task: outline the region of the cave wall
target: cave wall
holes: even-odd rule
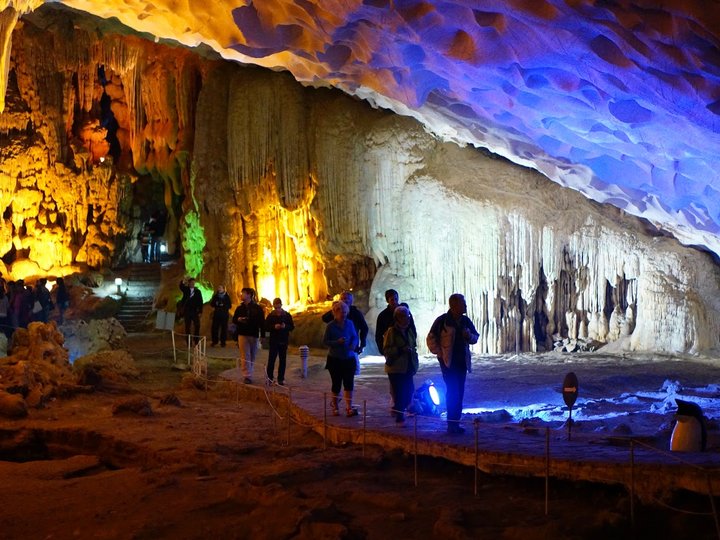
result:
[[[394,287],[410,304],[422,335],[453,292],[463,292],[481,337],[477,352],[536,351],[550,348],[554,337],[612,342],[622,349],[697,352],[718,347],[720,273],[710,257],[657,234],[648,224],[610,207],[597,205],[533,172],[476,150],[438,141],[413,120],[370,108],[367,104],[333,91],[303,88],[287,74],[245,67],[132,35],[97,31],[88,18],[67,20],[44,8],[14,27],[5,111],[0,114],[0,200],[4,214],[0,238],[0,254],[15,260],[2,274],[19,277],[45,272],[67,273],[79,265],[104,266],[131,254],[137,218],[129,208],[128,188],[143,175],[161,183],[170,220],[166,236],[171,251],[181,250],[187,272],[211,287],[223,283],[237,300],[241,286],[254,286],[266,298],[278,297],[297,306],[322,300],[348,287],[367,294],[370,322],[384,305],[384,289]],[[113,156],[102,100],[114,114],[117,151]]]

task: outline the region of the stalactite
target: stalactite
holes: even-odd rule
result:
[[[89,36],[81,29],[65,29],[50,37],[25,23],[12,52],[21,106],[3,126],[31,126],[32,138],[13,127],[13,144],[27,149],[20,160],[10,147],[1,149],[0,203],[12,206],[12,215],[0,228],[0,244],[30,251],[35,269],[77,263],[102,264],[111,258],[114,237],[123,233],[122,224],[115,224],[126,178],[98,165],[90,134],[98,126],[97,107],[103,91],[110,97],[127,166],[163,181],[167,203],[184,196],[184,237],[188,267],[211,283],[224,282],[237,295],[241,286],[256,286],[264,296],[280,295],[287,304],[320,300],[338,287],[361,287],[371,280],[370,307],[382,308],[384,288],[396,287],[411,304],[421,334],[454,292],[464,293],[481,338],[475,350],[488,354],[550,348],[553,338],[615,340],[627,347],[694,351],[718,345],[717,268],[700,255],[665,239],[648,238],[642,225],[616,211],[591,204],[532,173],[473,151],[438,142],[411,120],[376,111],[339,94],[300,88],[288,75],[209,62],[203,67],[188,51],[166,48],[135,37]],[[43,237],[78,250],[54,251]],[[110,80],[104,89],[97,76],[101,65]],[[54,191],[59,183],[73,188]]]
[[[296,208],[304,198],[310,183],[310,178],[304,90],[288,76],[249,69],[236,72],[230,85],[228,127],[228,161],[229,173],[243,208],[254,208],[258,184],[269,175],[273,176],[283,203],[289,209]]]

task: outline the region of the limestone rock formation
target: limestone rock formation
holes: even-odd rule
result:
[[[61,329],[65,337],[65,347],[69,353],[69,357],[73,360],[103,351],[109,351],[118,347],[127,333],[120,323],[114,318],[108,319],[94,319],[89,321],[79,320],[67,321]]]
[[[109,351],[105,350],[80,357],[73,362],[73,370],[77,375],[79,384],[106,390],[115,390],[127,387],[129,380],[138,378],[140,373],[135,364],[133,357],[125,350],[117,350]]]
[[[168,214],[168,249],[180,242],[186,272],[197,277],[205,289],[224,283],[237,301],[241,286],[254,286],[264,298],[282,297],[286,305],[300,307],[323,301],[346,287],[369,292],[370,322],[384,305],[383,290],[394,287],[410,305],[422,333],[445,307],[448,295],[459,290],[468,298],[469,312],[481,334],[476,352],[550,350],[554,339],[611,342],[624,349],[698,352],[718,347],[720,319],[720,273],[710,254],[681,246],[653,223],[629,216],[640,207],[622,203],[642,176],[617,179],[623,186],[608,190],[627,211],[594,203],[534,172],[491,154],[441,141],[416,121],[371,108],[336,91],[303,88],[288,74],[230,64],[212,55],[142,39],[125,28],[46,6],[13,25],[6,109],[0,116],[0,126],[7,135],[0,145],[9,167],[0,171],[0,203],[6,202],[0,255],[10,262],[7,272],[66,272],[75,265],[101,266],[133,254],[125,231],[136,230],[143,192],[161,187],[160,199]],[[563,161],[541,162],[538,166],[551,178],[560,170],[567,184],[587,173]],[[424,106],[446,104],[457,116],[471,112],[431,93],[423,97]],[[526,165],[539,154],[517,139],[510,146]],[[563,84],[541,79],[540,71],[515,82],[547,89]],[[498,138],[494,122],[473,124],[478,133]],[[582,128],[595,139],[609,136],[599,123]],[[462,38],[450,49],[460,57],[472,41]],[[511,86],[506,89],[511,103],[524,103]],[[627,104],[616,111],[621,116],[633,111]],[[622,168],[610,167],[614,174],[630,174]],[[156,305],[173,306],[166,297]],[[81,347],[68,337],[73,352]]]
[[[63,393],[65,388],[75,386],[75,378],[71,370],[67,351],[63,346],[63,337],[54,323],[47,324],[34,322],[26,329],[17,329],[14,334],[11,355],[0,359],[0,399],[3,403],[0,412],[11,416],[21,415],[22,408],[43,406],[49,399]],[[17,397],[9,397],[3,394],[12,394]]]
[[[479,4],[449,0],[422,0],[415,2],[351,2],[280,0],[220,0],[198,7],[195,3],[170,0],[67,0],[63,3],[107,19],[116,18],[133,29],[193,47],[203,43],[230,59],[288,71],[303,84],[335,87],[403,115],[417,117],[429,130],[445,140],[478,145],[522,165],[534,167],[548,177],[599,202],[607,202],[669,230],[688,244],[704,245],[720,254],[720,187],[718,147],[720,15],[714,1],[690,0],[599,2],[588,0],[505,0]],[[19,2],[24,7],[38,5],[33,2]]]

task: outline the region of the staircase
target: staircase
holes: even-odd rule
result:
[[[115,317],[123,326],[128,333],[143,331],[153,327],[154,323],[148,317],[152,313],[155,293],[161,282],[161,267],[159,263],[145,264],[139,263],[130,265],[128,274],[127,283],[124,287],[125,293],[125,299],[119,311]]]

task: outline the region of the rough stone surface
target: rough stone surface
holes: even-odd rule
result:
[[[115,350],[111,351],[101,351],[77,358],[73,363],[73,371],[78,374],[78,383],[106,389],[116,389],[120,387],[126,387],[130,379],[135,379],[139,377],[140,373],[136,366],[133,358],[126,350]]]
[[[0,391],[0,416],[12,419],[25,418],[28,414],[28,409],[26,403],[21,394],[12,394],[5,391]]]
[[[114,416],[129,415],[135,415],[145,417],[152,416],[153,413],[151,405],[148,399],[143,396],[136,396],[138,397],[126,398],[113,404],[112,413]]]
[[[63,325],[62,330],[65,337],[65,347],[69,350],[70,358],[74,359],[97,352],[116,348],[127,334],[121,324],[115,318],[109,319],[96,319],[88,321],[80,320],[69,321]]]
[[[561,184],[572,187],[597,201],[610,203],[672,231],[690,244],[703,244],[720,253],[720,189],[717,129],[720,104],[716,90],[720,76],[716,55],[720,44],[718,11],[713,3],[691,0],[596,2],[588,0],[505,1],[479,5],[462,1],[428,0],[410,3],[275,0],[239,4],[234,0],[219,1],[198,11],[193,4],[166,0],[65,0],[66,4],[106,18],[117,18],[131,28],[192,46],[205,42],[227,58],[288,71],[305,84],[330,85],[402,114],[417,117],[432,131],[444,139],[485,147],[520,164],[533,166]],[[157,115],[160,126],[171,115]]]
[[[63,336],[58,330],[54,322],[46,324],[36,322],[30,324],[27,329],[17,329],[13,335],[11,355],[0,359],[0,392],[9,392],[21,397],[27,407],[38,407],[43,405],[63,388],[75,385],[75,378],[71,370],[67,351],[63,346]]]

